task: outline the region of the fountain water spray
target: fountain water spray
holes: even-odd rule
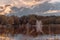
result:
[[[39,32],[43,33],[42,27],[43,28],[42,22],[37,20],[36,23],[36,28],[37,32]]]

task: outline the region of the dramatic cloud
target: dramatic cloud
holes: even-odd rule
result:
[[[56,12],[56,10],[55,10],[56,8],[54,8],[55,5],[53,5],[54,3],[59,2],[59,0],[0,0],[0,13],[1,15],[5,15],[7,13],[8,15],[10,13],[14,14],[14,15],[16,14],[16,15],[19,15],[20,14],[21,15],[22,14],[22,15],[25,15],[25,14],[32,14],[33,13],[34,14],[35,13],[35,14],[38,14],[39,13],[40,14],[40,13],[46,13],[46,12],[49,13],[49,12],[52,12],[52,11],[48,11],[51,10],[52,8],[53,12]],[[50,3],[53,3],[53,4]],[[54,11],[53,8],[54,8]],[[59,8],[58,9],[60,10]],[[58,12],[58,10],[57,11]],[[14,13],[15,13],[15,14]]]
[[[11,9],[11,5],[3,5],[5,6],[0,6],[0,15],[5,15],[7,12],[8,14],[14,10]]]
[[[0,13],[1,15],[5,15],[6,13],[10,13],[10,12],[15,10],[11,10],[12,7],[16,7],[19,8],[23,7],[28,8],[32,8],[32,5],[34,7],[35,6],[39,4],[39,5],[47,1],[50,1],[48,0],[0,0]],[[8,5],[10,6],[5,6]]]
[[[30,7],[36,5],[44,3],[45,2],[50,0],[19,0],[19,2],[18,3],[14,0],[15,5],[18,5],[19,6],[19,3],[22,3],[20,4],[22,7],[23,5],[27,7]],[[22,4],[22,5],[21,5]]]
[[[10,14],[11,16],[11,14],[14,15],[19,15],[17,16],[21,15],[20,16],[24,15],[35,14],[39,14],[37,13],[41,14],[42,12],[42,14],[47,11],[53,8],[54,6],[51,4],[47,2],[45,2],[45,3],[34,6],[31,10],[31,8],[20,7],[22,8],[12,7],[12,10],[14,10],[14,12]]]
[[[21,6],[25,7],[24,6],[28,7],[39,4],[43,3],[47,1],[50,1],[48,0],[0,0],[0,5],[10,5],[18,7],[23,7]]]
[[[15,11],[16,12],[9,14],[11,15],[15,15],[20,16],[32,14],[42,15],[49,14],[54,14],[55,16],[55,13],[58,13],[60,12],[60,4],[59,6],[60,3],[53,4],[46,2],[45,3],[38,5],[36,5],[33,9],[21,7],[21,8],[14,7],[11,9]],[[56,14],[56,15],[57,15],[58,14]]]

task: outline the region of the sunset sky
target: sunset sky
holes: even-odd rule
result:
[[[36,4],[37,3],[38,4],[40,2],[44,2],[49,0],[43,0],[35,1],[35,3],[33,1],[35,0],[0,0],[0,5],[2,5],[13,4],[15,6],[19,6],[17,5],[22,6],[21,4],[25,5],[29,5],[27,6],[32,5]],[[60,2],[60,0],[50,0],[49,2],[53,3],[58,2]]]
[[[34,7],[38,5],[40,5],[46,2],[53,4],[59,3],[60,1],[60,0],[0,0],[0,14],[5,15],[6,13],[10,14],[10,12],[14,12],[15,11],[11,9],[12,7],[21,8],[21,7],[25,8],[29,8],[33,10]],[[51,12],[60,12],[60,9],[59,11],[55,10],[56,11],[52,10],[54,11],[49,11],[50,10],[47,11],[44,13],[48,12],[48,11]],[[24,10],[23,8],[22,10]],[[33,7],[32,8],[32,6],[33,6]],[[37,12],[36,11],[36,13],[37,13]]]

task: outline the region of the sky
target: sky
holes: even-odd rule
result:
[[[60,0],[51,0],[51,3],[60,2]]]
[[[14,12],[15,11],[11,9],[12,7],[21,8],[21,7],[25,8],[29,8],[33,10],[34,7],[38,5],[42,4],[46,2],[53,4],[59,2],[60,2],[60,0],[0,0],[0,13],[1,15],[10,14],[10,12]],[[47,13],[48,11],[51,12],[53,11],[49,11],[48,9]],[[54,11],[53,12],[57,12],[56,10]],[[59,10],[58,13],[59,12],[60,12]],[[32,6],[33,6],[33,7],[32,8]],[[23,9],[22,8],[22,10],[23,10]],[[46,13],[46,12],[45,11],[45,13]]]
[[[4,5],[11,4],[15,6],[19,6],[17,5],[21,6],[26,5],[24,6],[29,6],[38,4],[42,3],[46,1],[49,1],[47,0],[41,0],[33,2],[35,1],[33,0],[0,0],[0,5]],[[51,3],[60,2],[59,0],[50,0],[49,2]]]

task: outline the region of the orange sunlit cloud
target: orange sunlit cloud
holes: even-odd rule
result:
[[[55,13],[60,12],[60,10],[50,10],[46,12],[43,14],[51,13]]]
[[[6,15],[4,14],[9,13],[13,10],[11,10],[11,6],[5,5],[6,6],[1,6],[0,9],[0,15]]]
[[[19,8],[22,7],[28,7],[28,8],[32,6],[46,2],[48,0],[28,0],[30,1],[26,0],[4,0],[6,1],[3,0],[1,2],[0,0],[1,5],[0,6],[0,15],[4,15],[11,12],[12,11],[11,8],[12,7],[14,6]],[[6,7],[5,8],[6,5],[11,5]]]
[[[50,1],[48,0],[0,0],[0,14],[3,15],[7,14],[13,11],[10,9],[14,6],[18,8],[22,7],[31,8],[33,5],[33,7],[39,4],[41,4],[47,1]],[[53,0],[50,2],[54,2],[58,0]],[[5,6],[5,5],[11,5],[6,7]]]
[[[36,0],[28,1],[20,0],[22,3],[28,6],[31,6],[44,3],[46,1],[49,1],[47,0],[42,1],[44,0]]]

